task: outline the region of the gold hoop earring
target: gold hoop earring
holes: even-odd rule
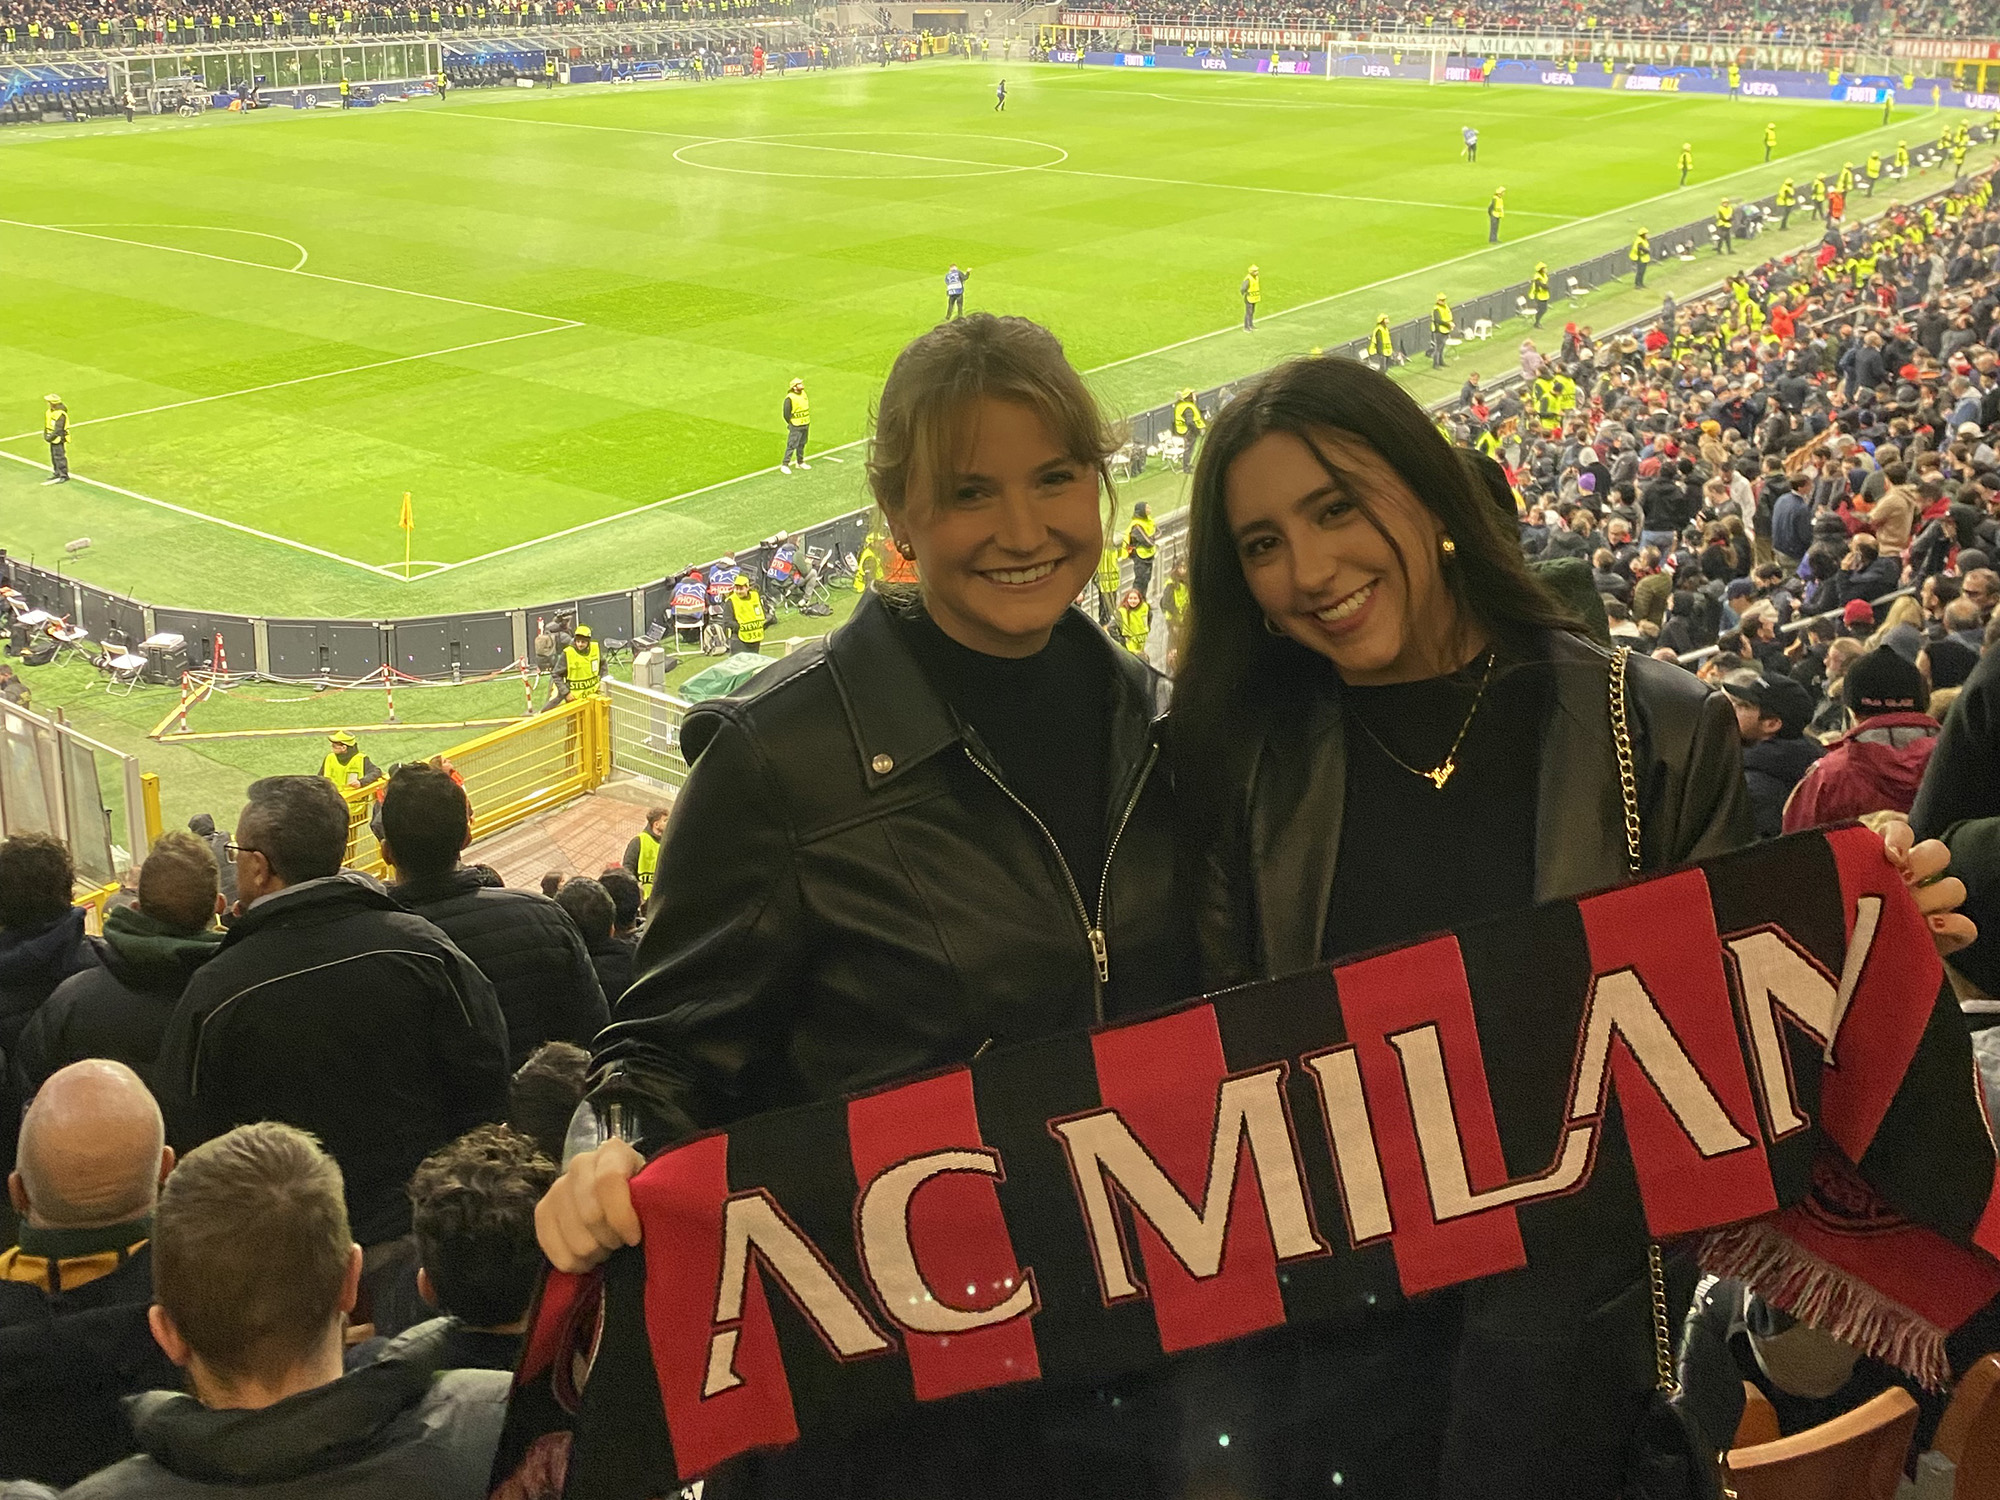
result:
[[[1456,543],[1450,536],[1446,535],[1440,540],[1440,550],[1442,557],[1447,563],[1455,558],[1457,550]]]
[[[1261,616],[1263,628],[1266,632],[1274,637],[1283,638],[1287,633],[1274,624],[1268,615]]]

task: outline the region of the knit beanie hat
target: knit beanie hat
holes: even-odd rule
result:
[[[1845,706],[1859,719],[1894,713],[1919,711],[1925,698],[1923,678],[1917,667],[1887,646],[1865,654],[1850,665],[1844,677],[1843,696]]]

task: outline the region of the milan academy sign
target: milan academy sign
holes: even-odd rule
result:
[[[1872,833],[1850,829],[1759,846],[1706,865],[1288,979],[1249,986],[1148,1019],[1026,1045],[860,1098],[758,1117],[659,1154],[631,1183],[644,1239],[596,1278],[550,1277],[519,1380],[570,1388],[571,1350],[596,1348],[570,1465],[571,1496],[652,1496],[746,1451],[842,1430],[900,1407],[1023,1382],[1095,1382],[1200,1347],[1527,1267],[1553,1279],[1604,1254],[1734,1224],[1709,1242],[1791,1307],[1808,1300],[1878,1348],[1934,1370],[1939,1339],[2000,1289],[1988,1251],[2000,1248],[1993,1166],[1968,1045],[1924,922]]]

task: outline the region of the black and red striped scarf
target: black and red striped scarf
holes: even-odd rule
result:
[[[1265,1329],[1352,1317],[1361,1295],[1414,1295],[1523,1268],[1551,1277],[1636,1241],[1701,1237],[1706,1268],[1743,1277],[1780,1306],[1935,1385],[1946,1376],[1943,1336],[2000,1292],[1994,1155],[1967,1038],[1921,915],[1871,833],[1853,828],[1772,842],[1632,886],[1539,908],[1338,966],[1230,991],[1155,1017],[996,1051],[965,1066],[855,1098],[760,1116],[659,1153],[632,1182],[645,1242],[588,1278],[551,1274],[537,1308],[495,1477],[565,1474],[570,1497],[633,1500],[664,1493],[740,1453],[843,1432],[902,1408],[1028,1381],[1088,1385]]]

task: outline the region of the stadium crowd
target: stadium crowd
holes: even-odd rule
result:
[[[810,11],[800,0],[489,0],[402,0],[346,0],[339,4],[205,4],[181,0],[5,0],[0,5],[0,52],[64,51],[154,45],[240,45],[260,42],[325,40],[343,37],[486,31],[502,28],[579,28],[628,26],[636,22],[678,21],[725,25],[768,19],[796,20]]]
[[[484,1496],[545,1247],[579,1267],[630,1237],[606,1179],[638,1156],[587,1113],[570,1176],[558,1178],[580,1099],[651,1116],[632,1136],[652,1145],[757,1109],[958,1060],[991,1036],[976,985],[1001,985],[1015,1039],[1187,994],[1186,932],[1164,894],[1174,866],[1149,672],[1055,600],[1033,676],[1008,645],[1016,616],[982,621],[952,526],[919,506],[923,411],[965,350],[1083,412],[1091,400],[1046,332],[977,314],[921,338],[892,373],[869,469],[898,554],[916,563],[930,611],[897,616],[873,593],[827,647],[777,667],[760,693],[689,718],[683,741],[697,767],[677,812],[650,809],[621,866],[526,893],[465,859],[472,814],[449,767],[409,763],[389,774],[378,813],[388,884],[344,869],[350,809],[325,776],[259,780],[228,833],[208,818],[162,837],[142,861],[133,896],[89,935],[62,843],[30,833],[0,841],[0,1043],[12,1245],[0,1257],[0,1477],[21,1500],[69,1485],[68,1496]],[[1731,279],[1727,291],[1605,339],[1574,323],[1551,350],[1521,345],[1521,383],[1489,397],[1474,375],[1446,420],[1476,501],[1505,504],[1524,558],[1595,634],[1651,656],[1634,682],[1655,711],[1718,713],[1686,669],[1725,694],[1738,743],[1712,804],[1746,808],[1761,835],[1886,812],[1947,838],[1985,936],[1951,955],[1953,982],[1975,1024],[2000,1009],[2000,854],[1994,832],[2000,642],[2000,220],[1989,175]],[[1029,456],[1032,481],[1102,524],[1096,475],[1065,460],[1028,404],[993,401],[978,429],[980,471],[1009,476],[1007,444]],[[1742,1365],[1801,1424],[1849,1407],[1898,1377],[1850,1352],[1800,1394],[1762,1354]],[[1458,919],[1388,909],[1375,870],[1334,891],[1393,941]],[[559,1464],[540,1452],[508,1479],[508,1500],[556,1494]],[[1149,595],[1157,533],[1142,512],[1122,545],[1144,567],[1120,610]],[[1790,1331],[1740,1296],[1719,1342]],[[1100,535],[1062,555],[1087,593],[1107,551]],[[1469,838],[1462,847],[1474,883],[1521,876]],[[1344,362],[1304,360],[1273,380],[1340,383]],[[548,1206],[594,1171],[595,1219]],[[1189,574],[1176,566],[1157,590],[1184,631]],[[1193,724],[1207,707],[1198,632],[1185,681]],[[916,1444],[863,1462],[915,1475],[932,1456]],[[990,749],[1034,823],[993,800]],[[1224,408],[1202,442],[1242,441],[1243,414]],[[1143,765],[1129,791],[1101,775],[1116,754]],[[1068,899],[1098,913],[1080,959]],[[1215,503],[1218,459],[1197,472],[1197,508]],[[925,754],[964,738],[969,764]]]
[[[1564,31],[1586,36],[1597,33],[1666,38],[1730,34],[1747,41],[1863,42],[1886,30],[1908,34],[1939,33],[1953,28],[1964,34],[1987,35],[2000,26],[2000,8],[1981,0],[1967,9],[1921,0],[1897,6],[1858,6],[1847,0],[1789,0],[1768,7],[1743,0],[1683,0],[1679,3],[1653,4],[1640,0],[1598,5],[1585,0],[1529,0],[1505,4],[1431,5],[1380,0],[1337,0],[1313,6],[1290,0],[1193,0],[1186,5],[1112,3],[1079,8],[1130,13],[1148,20],[1263,24],[1351,30],[1514,31]]]

